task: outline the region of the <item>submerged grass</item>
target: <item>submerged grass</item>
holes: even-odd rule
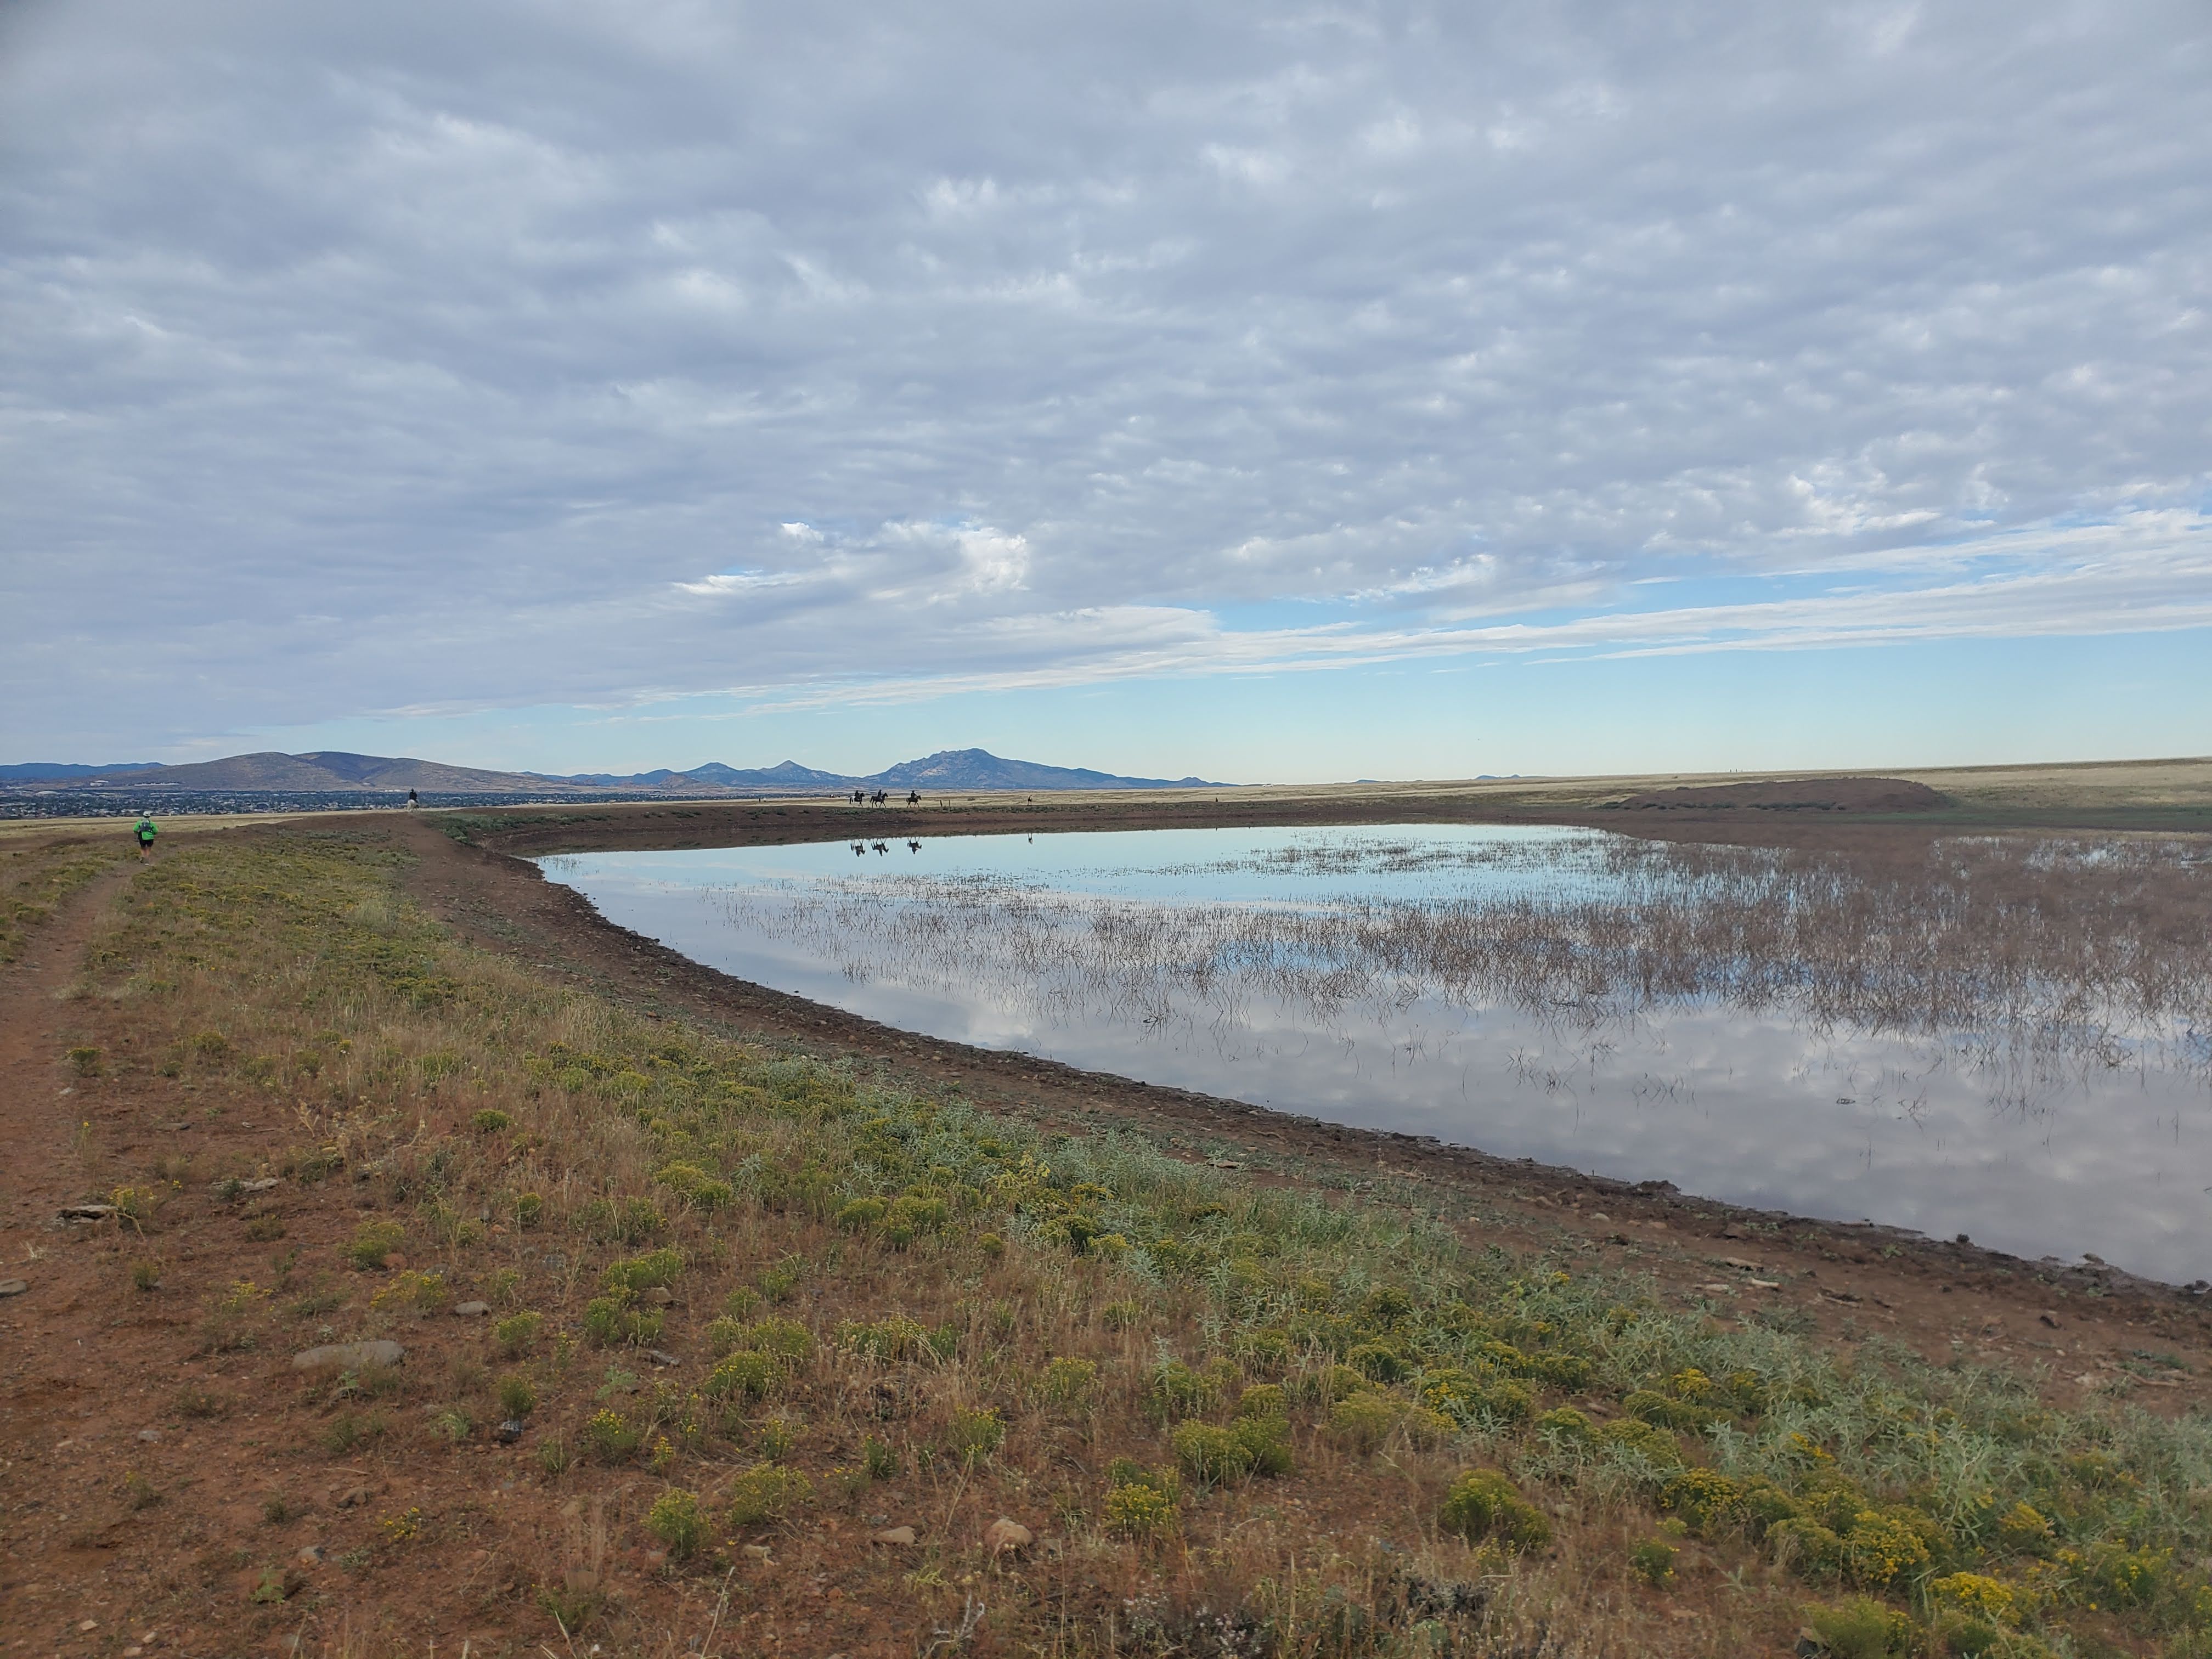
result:
[[[950,1539],[1003,1512],[1048,1516],[1066,1540],[1060,1569],[991,1589],[990,1628],[1037,1650],[1285,1653],[1749,1651],[1793,1632],[1809,1596],[1934,1652],[2082,1653],[2101,1643],[2212,1654],[2212,1424],[2163,1421],[2118,1403],[2055,1411],[2016,1376],[1866,1345],[1847,1356],[1773,1329],[1666,1311],[1642,1283],[1484,1244],[1428,1216],[1183,1162],[1130,1133],[1055,1136],[966,1103],[627,1012],[457,943],[398,896],[399,856],[366,835],[291,831],[183,848],[135,881],[88,990],[158,1038],[178,1075],[264,1091],[297,1123],[283,1166],[307,1182],[343,1176],[381,1207],[353,1240],[355,1272],[405,1249],[408,1269],[327,1320],[353,1336],[421,1317],[468,1285],[498,1299],[499,1410],[531,1416],[550,1480],[606,1487],[650,1473],[665,1489],[635,1523],[678,1558],[726,1563],[737,1543],[892,1483]],[[1644,1598],[1689,1568],[1648,1541],[1656,1526],[1699,1542],[1710,1567],[1694,1632],[1657,1620]],[[897,1580],[921,1631],[972,1619],[937,1563]],[[337,1453],[386,1431],[382,1414],[335,1402],[321,1437]],[[277,1315],[259,1291],[210,1311],[240,1346]],[[437,1418],[458,1437],[494,1409],[487,1373]],[[657,1343],[702,1352],[700,1364],[647,1381],[632,1355]]]
[[[1711,999],[1746,1011],[1782,1011],[1817,1027],[1963,1036],[1996,1059],[2058,1053],[2116,1066],[2143,1056],[2199,1073],[2212,1065],[2212,861],[2202,842],[2140,836],[1920,836],[1870,842],[1856,852],[1764,850],[1562,832],[1547,842],[1413,843],[1372,837],[1290,845],[1239,864],[1192,868],[1191,877],[1253,866],[1340,877],[1510,871],[1541,885],[1419,898],[1339,897],[1308,904],[1173,903],[1062,893],[1010,882],[902,880],[834,884],[818,894],[733,896],[732,912],[769,931],[799,937],[856,975],[887,973],[948,988],[983,980],[1040,1013],[1059,1018],[1091,1008],[1144,1023],[1236,1020],[1249,999],[1270,998],[1328,1025],[1355,1006],[1383,1011],[1423,999],[1462,1007],[1503,1004],[1565,1028],[1592,1028],[1661,1004]]]

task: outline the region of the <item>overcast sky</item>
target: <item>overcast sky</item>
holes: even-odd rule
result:
[[[1240,779],[2048,758],[2212,751],[2212,15],[2201,0],[2163,3],[1264,5],[531,3],[17,3],[0,10],[0,690],[7,759],[128,760],[334,745],[546,769],[799,760],[854,770],[970,742],[1057,763]]]

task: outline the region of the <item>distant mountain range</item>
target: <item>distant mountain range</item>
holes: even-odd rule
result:
[[[125,763],[100,766],[74,763],[31,763],[0,765],[0,783],[55,781],[64,780],[138,773],[161,769],[158,763]]]
[[[682,772],[664,769],[636,774],[553,775],[492,771],[420,760],[319,750],[299,755],[263,752],[176,766],[136,763],[111,766],[33,763],[0,767],[0,782],[74,790],[172,788],[186,791],[300,793],[428,791],[444,794],[634,791],[644,795],[781,794],[877,788],[944,792],[1049,791],[1224,787],[1194,777],[1172,780],[1135,778],[1001,758],[980,749],[943,751],[863,776],[811,769],[790,760],[766,769],[736,769],[716,762]]]

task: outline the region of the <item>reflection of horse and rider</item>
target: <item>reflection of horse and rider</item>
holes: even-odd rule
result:
[[[869,804],[878,806],[885,805],[890,798],[887,790],[879,787],[872,794],[859,789],[854,790],[850,799],[854,805]],[[918,806],[922,800],[917,790],[910,790],[903,803],[908,806]]]

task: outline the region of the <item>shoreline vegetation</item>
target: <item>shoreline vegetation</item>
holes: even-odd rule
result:
[[[1541,1246],[1446,1183],[1356,1180],[1340,1164],[1198,1157],[1134,1126],[1058,1128],[933,1084],[664,1009],[464,937],[422,897],[484,855],[447,842],[451,869],[425,866],[429,828],[362,817],[178,836],[143,870],[88,854],[82,840],[7,842],[23,942],[83,965],[62,1003],[19,945],[8,1005],[11,1101],[26,1190],[98,1212],[9,1241],[29,1291],[3,1304],[18,1335],[78,1331],[92,1374],[67,1383],[17,1368],[9,1413],[35,1443],[6,1469],[9,1598],[57,1629],[123,1619],[188,1654],[298,1636],[301,1652],[418,1652],[432,1638],[489,1653],[598,1642],[605,1653],[1656,1654],[1801,1650],[1863,1655],[2212,1653],[2212,1423],[2158,1391],[2203,1364],[2191,1314],[2143,1309],[2112,1389],[2063,1394],[2032,1366],[1814,1322],[1716,1285],[1687,1304],[1649,1261],[1561,1233]],[[100,1549],[139,1561],[108,1613],[85,1599]],[[54,1431],[61,1398],[105,1430]],[[331,1361],[295,1370],[295,1353],[376,1341]],[[487,912],[476,937],[521,926]]]
[[[1372,840],[1356,842],[1346,868],[1527,869],[1557,877],[1553,892],[1257,905],[1106,897],[988,878],[877,878],[742,890],[720,896],[729,915],[762,932],[800,941],[851,975],[888,974],[926,988],[980,977],[1043,1014],[1107,1008],[1147,1025],[1232,1018],[1244,1000],[1266,997],[1328,1030],[1352,1006],[1503,1005],[1568,1030],[1595,1030],[1654,1007],[1710,1001],[1754,1013],[1781,1012],[1813,1026],[1955,1039],[1990,1064],[2028,1073],[2049,1060],[2116,1070],[2154,1054],[2167,1068],[2203,1074],[2212,1060],[2212,849],[2185,838],[1949,836],[1851,854],[1626,839],[1529,851],[1513,842],[1452,852]],[[1292,844],[1254,862],[1327,867],[1332,848]]]

